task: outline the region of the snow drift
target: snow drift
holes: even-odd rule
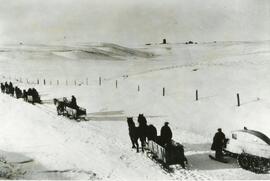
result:
[[[129,49],[109,44],[101,44],[93,46],[88,44],[67,46],[59,57],[70,56],[76,60],[67,61],[62,59],[42,61],[0,58],[1,81],[13,81],[15,85],[24,88],[35,87],[40,93],[42,100],[47,100],[46,104],[34,106],[0,93],[0,111],[1,115],[0,142],[2,150],[21,153],[41,164],[43,172],[47,170],[50,174],[57,173],[68,179],[107,179],[126,180],[131,178],[144,180],[191,179],[195,180],[208,179],[270,179],[269,174],[258,175],[239,168],[235,160],[230,160],[230,164],[222,164],[209,160],[210,146],[213,136],[217,128],[221,127],[227,135],[233,130],[245,127],[261,131],[270,137],[269,126],[269,86],[270,79],[269,72],[270,42],[214,42],[189,45],[181,44],[152,45]],[[126,120],[126,116],[134,116],[136,121],[138,113],[145,113],[148,123],[154,124],[159,131],[165,121],[169,121],[173,132],[173,138],[182,143],[185,147],[187,158],[190,163],[190,170],[177,169],[175,174],[169,175],[162,171],[158,165],[141,153],[137,154],[131,147]],[[69,97],[75,94],[79,105],[86,108],[91,121],[85,122],[76,122],[57,116],[54,105],[49,104],[49,100],[65,96]],[[119,57],[127,61],[89,61],[85,59],[77,62],[76,55],[89,48],[98,49],[106,58],[113,57]],[[50,82],[45,85],[36,83],[37,78],[43,78]],[[240,94],[241,106],[237,107],[236,93]],[[41,175],[32,174],[28,170],[30,177],[38,179]],[[195,100],[195,90],[199,91],[199,101]],[[60,52],[59,49],[46,47],[54,52]],[[102,77],[102,86],[97,82]],[[161,95],[165,87],[165,96]],[[15,80],[21,77],[22,82]],[[114,86],[117,79],[118,87]],[[59,86],[54,80],[59,80]],[[77,80],[76,86],[73,80]],[[153,57],[149,59],[144,57]]]

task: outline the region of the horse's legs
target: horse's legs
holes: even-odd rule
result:
[[[145,139],[141,137],[140,140],[141,142],[142,152],[144,152],[145,140]]]
[[[135,143],[137,150],[137,152],[139,152],[139,148],[138,139],[135,139]]]
[[[135,148],[135,143],[134,145],[135,142],[133,136],[130,134],[129,134],[132,145],[132,148]]]

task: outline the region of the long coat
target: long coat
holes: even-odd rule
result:
[[[161,134],[160,135],[163,142],[164,143],[169,143],[172,138],[172,132],[169,126],[165,125],[161,128]]]
[[[217,132],[214,137],[213,140],[212,147],[211,145],[211,150],[222,150],[223,146],[224,148],[225,140],[225,134],[222,132]]]

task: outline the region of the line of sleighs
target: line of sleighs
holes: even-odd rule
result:
[[[4,93],[8,94],[14,97],[14,95],[17,99],[22,98],[26,101],[32,103],[41,103],[40,95],[39,95],[38,91],[34,88],[30,88],[27,90],[23,89],[23,90],[16,86],[14,87],[12,83],[12,82],[7,83],[6,81],[5,83],[1,83],[1,92]]]
[[[83,108],[78,106],[76,100],[75,96],[72,96],[70,101],[65,97],[57,99],[53,99],[53,101],[56,106],[57,111],[58,115],[62,115],[67,117],[71,119],[85,119],[86,113],[86,109]],[[35,88],[29,88],[28,90],[22,89],[16,86],[13,86],[12,82],[7,83],[6,81],[5,83],[1,83],[1,93],[5,93],[17,98],[17,99],[21,98],[27,102],[34,104],[37,103],[41,104],[43,102],[42,101],[38,92]]]

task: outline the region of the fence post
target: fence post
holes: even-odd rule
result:
[[[44,78],[44,85],[46,85],[46,80]]]
[[[237,94],[237,105],[239,108],[240,104],[240,97],[238,92]]]
[[[99,77],[99,84],[101,87],[101,77]]]
[[[117,88],[118,88],[118,84],[117,79],[115,83],[116,87]]]
[[[196,101],[198,101],[198,90],[196,90]]]
[[[37,84],[39,84],[39,79],[37,79]]]
[[[165,96],[165,87],[163,87],[163,96]]]
[[[138,85],[138,93],[140,90],[140,85]]]

